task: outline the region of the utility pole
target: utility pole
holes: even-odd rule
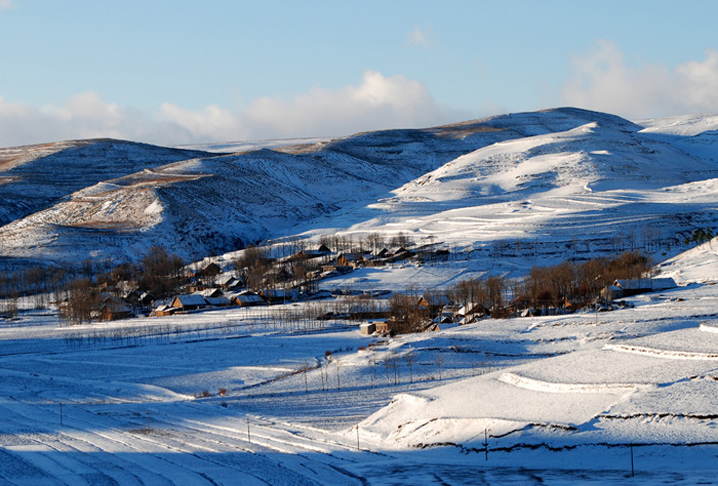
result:
[[[250,428],[250,426],[249,417],[246,418],[247,422],[247,429],[248,443],[252,444],[251,443]]]
[[[488,461],[488,453],[489,449],[488,440],[488,430],[491,430],[487,428],[485,428],[485,443],[484,441],[485,449],[485,461]]]
[[[147,433],[149,434],[151,429],[150,428],[150,412],[151,411],[147,410]]]
[[[359,426],[357,423],[356,427],[357,445],[357,450],[360,451],[359,434]]]

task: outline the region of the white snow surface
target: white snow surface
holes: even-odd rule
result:
[[[358,326],[337,321],[287,320],[288,316],[320,301],[257,309],[216,310],[164,318],[145,318],[70,326],[59,322],[54,311],[27,311],[0,326],[0,377],[4,391],[0,403],[0,479],[5,484],[158,484],[392,484],[403,483],[498,484],[540,481],[560,484],[621,482],[631,475],[629,455],[633,446],[635,483],[651,484],[666,476],[679,485],[711,481],[716,473],[717,436],[718,350],[718,285],[693,283],[669,291],[632,297],[633,307],[598,314],[582,313],[559,316],[485,320],[447,330],[389,338],[359,335]],[[705,278],[718,268],[704,268]]]
[[[372,232],[390,237],[404,232],[418,243],[439,244],[472,256],[471,271],[521,275],[534,264],[611,255],[624,250],[641,249],[661,261],[686,250],[683,240],[696,229],[717,226],[718,162],[711,116],[645,122],[644,127],[612,115],[570,108],[512,114],[421,130],[393,130],[364,133],[333,140],[315,139],[226,146],[233,153],[209,152],[222,147],[197,146],[205,151],[169,149],[117,141],[82,141],[44,147],[24,147],[0,150],[0,175],[5,193],[0,209],[0,258],[9,262],[83,261],[88,255],[134,261],[150,246],[163,245],[188,260],[225,252],[270,239],[339,234],[361,238]],[[693,126],[688,133],[670,127]]]
[[[360,335],[358,324],[297,317],[322,301],[249,309],[224,309],[168,317],[73,325],[59,321],[55,310],[23,310],[17,318],[0,321],[0,484],[213,484],[658,484],[711,484],[718,473],[718,292],[715,241],[688,250],[671,237],[713,223],[717,189],[712,156],[707,156],[711,133],[691,135],[702,150],[688,151],[669,132],[642,133],[640,126],[604,114],[558,110],[506,116],[431,130],[438,137],[484,137],[481,148],[446,144],[440,158],[415,162],[411,178],[402,164],[428,143],[413,131],[362,134],[335,143],[343,150],[320,152],[330,185],[313,184],[321,197],[308,190],[317,159],[270,151],[247,155],[209,156],[197,154],[117,177],[102,177],[62,195],[49,189],[43,201],[58,200],[39,211],[9,204],[3,210],[13,220],[0,229],[4,255],[27,258],[48,252],[77,255],[77,246],[107,241],[131,253],[150,243],[144,237],[173,227],[189,234],[220,220],[238,236],[274,234],[278,227],[310,234],[408,231],[418,238],[443,242],[452,252],[449,261],[365,269],[322,282],[323,289],[388,290],[443,288],[461,279],[491,273],[523,273],[530,265],[646,245],[665,257],[658,274],[677,278],[679,288],[628,298],[631,306],[610,312],[489,320],[445,330],[390,338]],[[244,179],[251,211],[235,213],[236,221],[206,218],[218,208],[217,197]],[[317,217],[313,204],[330,199],[337,205]],[[91,227],[132,236],[99,238]],[[16,169],[23,164],[14,152],[4,159]],[[281,208],[286,202],[295,212],[281,222]],[[263,172],[279,184],[257,178]],[[375,177],[388,178],[377,189]],[[118,150],[117,141],[102,150]],[[21,177],[9,169],[3,177]]]

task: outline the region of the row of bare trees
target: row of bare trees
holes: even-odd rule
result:
[[[638,251],[625,252],[613,259],[605,258],[592,259],[582,263],[566,261],[554,266],[532,268],[528,276],[518,288],[514,300],[516,304],[525,307],[539,308],[552,307],[563,307],[569,304],[573,306],[582,307],[598,298],[601,289],[609,285],[617,279],[636,279],[650,277],[652,262],[650,258]]]
[[[413,245],[413,241],[411,237],[402,232],[389,236],[385,236],[376,232],[367,234],[364,238],[355,238],[354,235],[322,235],[319,240],[319,244],[325,245],[338,253],[356,253],[362,251],[368,251],[375,252],[385,248],[409,247]]]
[[[557,265],[531,268],[528,276],[521,280],[508,281],[501,276],[491,276],[485,279],[475,279],[462,281],[449,289],[448,294],[453,302],[460,305],[472,304],[481,305],[495,317],[505,316],[510,310],[534,308],[564,307],[568,304],[577,308],[595,300],[599,296],[600,290],[618,279],[636,279],[650,277],[652,265],[652,259],[638,251],[630,251],[613,258],[597,258],[580,263],[567,260]]]

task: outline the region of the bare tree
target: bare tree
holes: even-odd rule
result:
[[[67,318],[73,322],[78,323],[91,321],[94,313],[99,311],[100,299],[100,294],[89,279],[80,279],[71,283],[70,292],[70,296],[67,309]]]
[[[415,293],[404,294],[404,293],[395,292],[389,300],[389,309],[391,317],[392,328],[397,334],[421,331],[429,319],[429,308],[418,306],[418,298]]]
[[[505,285],[504,277],[498,276],[490,276],[486,281],[486,285],[488,292],[489,300],[491,304],[492,312],[492,316],[500,315],[503,308]]]
[[[393,384],[398,385],[400,382],[400,374],[398,358],[394,352],[391,352],[388,356],[384,358],[383,363],[385,369],[385,373],[388,383],[391,384],[393,378]]]
[[[374,232],[368,234],[365,238],[365,244],[367,248],[370,248],[375,255],[385,244],[383,236],[379,233]]]
[[[175,292],[179,283],[178,279],[180,271],[184,264],[181,258],[177,255],[171,254],[162,246],[151,246],[140,262],[140,270],[141,276],[139,284],[141,288],[148,291],[156,297],[165,297]]]
[[[271,261],[265,248],[258,247],[249,247],[243,251],[242,255],[234,261],[235,268],[241,276],[245,277],[247,287],[253,290],[258,290],[270,279]]]
[[[445,357],[440,353],[442,352],[438,351],[435,358],[435,362],[437,367],[438,373],[438,379],[442,381],[442,369],[445,362]]]
[[[409,369],[410,375],[410,383],[413,383],[413,365],[415,361],[415,357],[412,351],[409,352],[403,355],[403,358],[407,365]]]

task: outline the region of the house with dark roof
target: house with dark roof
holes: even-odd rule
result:
[[[432,318],[440,314],[443,308],[451,304],[451,302],[447,296],[443,294],[433,294],[425,294],[420,297],[417,302],[417,307],[421,309],[427,309]]]
[[[100,320],[108,321],[132,318],[132,307],[120,299],[112,297],[104,299],[100,311]]]
[[[198,294],[185,294],[176,296],[172,302],[171,307],[175,307],[181,311],[188,312],[206,308],[208,304],[202,296]]]

